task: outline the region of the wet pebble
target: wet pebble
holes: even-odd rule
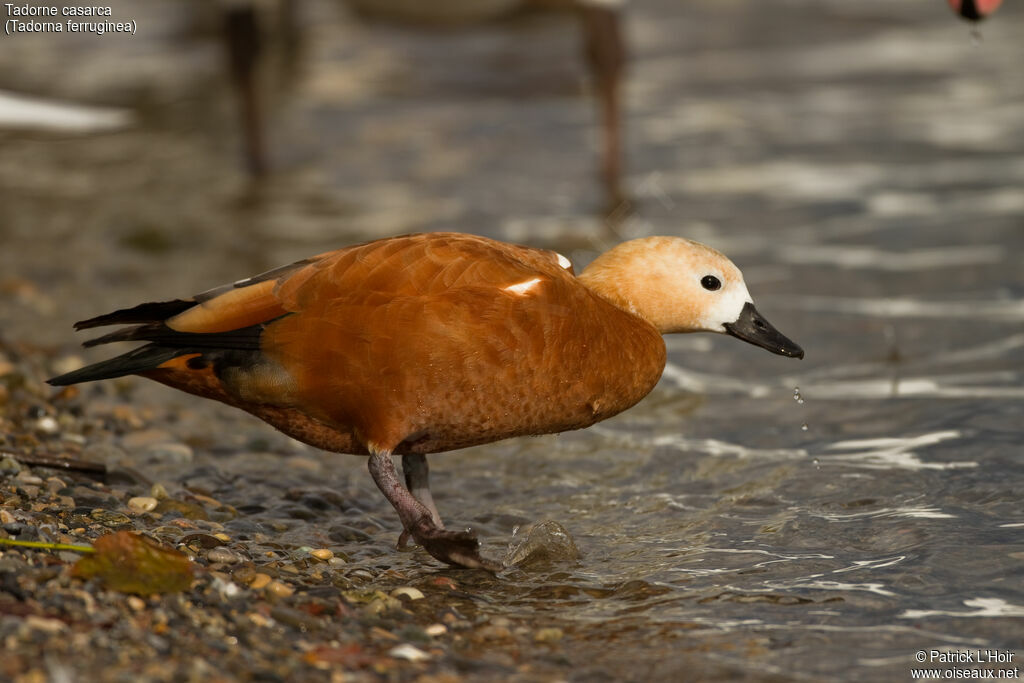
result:
[[[210,549],[219,547],[225,542],[213,535],[202,533],[191,533],[181,537],[178,542],[194,548]]]
[[[43,479],[33,474],[27,470],[19,472],[14,478],[14,481],[23,485],[28,485],[39,486],[43,484]]]
[[[490,624],[479,629],[476,632],[477,637],[484,640],[505,640],[511,638],[512,634],[510,630],[507,626]]]
[[[240,594],[241,590],[238,585],[225,576],[217,572],[210,572],[215,575],[212,584],[212,588],[218,592],[223,599],[230,599]]]
[[[62,490],[62,495],[71,496],[79,507],[90,508],[116,507],[117,503],[117,498],[111,494],[84,486],[76,486]]]
[[[97,522],[109,528],[118,529],[132,527],[133,523],[130,517],[125,514],[101,508],[96,508],[90,513],[90,517]]]
[[[147,496],[131,497],[127,502],[127,506],[132,510],[140,513],[149,512],[155,509],[158,503],[158,502],[155,498]]]
[[[242,558],[236,553],[224,547],[215,547],[207,552],[207,560],[212,563],[233,564],[242,561]]]
[[[27,633],[33,631],[39,631],[49,634],[54,634],[65,631],[68,625],[58,619],[50,618],[34,615],[27,615],[22,622],[22,629]]]
[[[369,581],[373,580],[374,576],[372,573],[364,569],[357,569],[352,571],[348,575],[349,577],[362,580]]]
[[[388,652],[389,656],[399,659],[404,659],[410,661],[421,661],[430,659],[430,655],[422,650],[410,644],[403,644],[393,648]]]
[[[165,443],[156,443],[147,447],[142,450],[142,456],[147,459],[157,461],[163,464],[186,464],[191,462],[194,458],[193,450],[184,443],[167,442]]]
[[[122,462],[130,459],[127,453],[121,448],[115,445],[108,443],[100,443],[94,442],[87,445],[82,451],[82,459],[105,464],[109,466],[118,464]]]
[[[35,428],[38,432],[45,434],[54,434],[59,431],[60,427],[56,419],[51,416],[45,416],[36,421]]]
[[[421,591],[413,587],[405,586],[394,589],[391,593],[391,596],[397,598],[405,597],[412,601],[423,599],[425,596]]]
[[[52,361],[51,366],[52,372],[57,375],[72,372],[81,368],[84,366],[84,361],[81,356],[73,355],[61,357]]]
[[[328,536],[331,540],[339,543],[354,542],[365,542],[371,539],[370,535],[365,532],[348,525],[340,524],[336,524],[331,527],[328,532]]]
[[[294,593],[294,589],[286,584],[276,580],[272,580],[265,586],[265,592],[269,595],[278,598],[288,597]]]
[[[120,439],[120,445],[129,452],[140,451],[146,448],[157,445],[174,442],[172,435],[167,431],[159,429],[143,429],[130,431]]]
[[[0,473],[16,473],[21,471],[25,468],[17,460],[9,456],[5,455],[0,458]]]
[[[282,624],[296,628],[304,632],[318,629],[322,626],[308,613],[281,605],[277,605],[271,610],[270,615],[274,620]]]
[[[317,549],[310,550],[310,555],[320,560],[324,561],[328,561],[334,557],[334,553],[328,549],[321,548]]]
[[[560,641],[564,635],[564,633],[561,629],[553,627],[546,627],[537,630],[534,634],[534,642],[544,642],[548,643]]]
[[[250,588],[257,590],[261,590],[270,584],[272,580],[270,576],[264,573],[256,573],[252,578],[249,584]]]

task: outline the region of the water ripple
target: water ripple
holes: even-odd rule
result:
[[[970,608],[974,611],[932,610],[906,610],[898,616],[899,618],[914,619],[936,616],[967,617],[1024,617],[1024,606],[1013,605],[1004,600],[996,598],[975,598],[962,601],[965,606]]]

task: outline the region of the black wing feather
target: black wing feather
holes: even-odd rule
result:
[[[196,305],[196,301],[182,300],[174,300],[163,302],[150,302],[141,304],[131,308],[123,309],[75,323],[74,328],[80,330],[115,324],[147,323],[163,321]]]

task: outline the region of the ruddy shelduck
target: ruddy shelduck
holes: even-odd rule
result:
[[[948,0],[950,7],[958,14],[965,19],[976,22],[985,18],[997,10],[1002,3],[1002,0]]]
[[[144,304],[76,323],[78,330],[114,324],[132,325],[84,343],[87,347],[116,341],[145,341],[145,346],[49,380],[56,386],[135,374],[246,410],[299,441],[333,452],[365,455],[374,481],[397,512],[403,527],[400,545],[411,537],[437,559],[455,565],[496,569],[498,564],[481,556],[474,532],[446,530],[429,491],[426,455],[517,436],[559,432],[586,427],[633,406],[652,390],[664,370],[666,350],[661,334],[704,331],[729,334],[780,355],[803,358],[803,350],[771,326],[755,308],[739,269],[722,254],[702,244],[676,237],[649,237],[622,243],[600,256],[577,277],[568,259],[554,252],[458,233],[430,233],[382,239],[329,252],[184,299]],[[391,458],[402,454],[403,485]]]

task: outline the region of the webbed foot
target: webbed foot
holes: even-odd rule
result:
[[[432,526],[423,525],[410,534],[431,556],[450,565],[471,568],[479,568],[493,572],[497,572],[504,568],[501,563],[482,556],[479,552],[480,543],[475,532],[469,530],[463,531],[454,531],[436,528]]]

